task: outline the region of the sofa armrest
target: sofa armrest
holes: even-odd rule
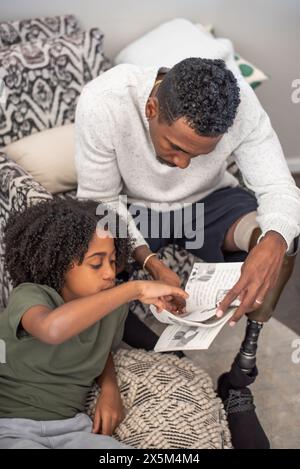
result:
[[[52,198],[52,195],[26,171],[4,153],[0,151],[0,195],[1,193],[0,202],[1,218],[6,214],[6,220],[12,208],[13,209],[21,211],[26,207],[46,198]]]
[[[4,253],[3,234],[6,223],[9,216],[12,211],[18,211],[22,212],[25,208],[34,204],[44,199],[52,198],[52,195],[42,186],[32,178],[32,176],[11,159],[4,153],[0,151],[0,311],[6,306],[9,294],[12,288],[9,276],[4,267],[4,262],[3,257]]]

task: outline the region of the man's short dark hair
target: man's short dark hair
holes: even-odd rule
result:
[[[178,119],[182,117],[186,118],[188,124],[198,135],[214,137],[225,133],[233,123],[240,102],[239,93],[239,88],[236,79],[231,71],[227,69],[224,61],[219,59],[188,58],[180,62],[168,71],[158,89],[157,96],[159,104],[159,120],[171,124]]]

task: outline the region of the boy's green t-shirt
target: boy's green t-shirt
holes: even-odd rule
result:
[[[86,396],[95,378],[102,373],[111,349],[116,347],[122,340],[125,320],[128,312],[128,305],[121,306],[78,335],[59,345],[52,345],[44,343],[32,336],[20,331],[20,322],[23,315],[32,305],[45,305],[53,309],[63,304],[65,300],[52,288],[42,284],[24,283],[12,290],[8,305],[0,315],[0,337],[5,345],[5,363],[0,363],[0,418],[25,418],[37,420],[56,420],[74,417],[76,413],[84,411]]]

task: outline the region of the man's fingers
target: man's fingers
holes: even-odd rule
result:
[[[246,312],[245,306],[244,308],[242,305],[242,303],[237,309],[231,319],[229,323],[230,326],[234,326],[239,320]]]
[[[264,284],[256,293],[256,296],[253,303],[251,310],[256,310],[261,307],[264,302],[266,296],[269,290],[270,290],[269,285],[265,286]]]
[[[239,294],[238,298],[241,303],[242,303],[247,293],[247,292],[248,291],[244,290]]]
[[[251,312],[254,308],[253,304],[254,306],[255,299],[259,298],[262,293],[260,292],[266,290],[264,286],[264,290],[261,289],[254,285],[250,290],[250,287],[244,295],[243,294],[242,300],[240,305],[235,312],[231,319],[229,324],[230,326],[234,326],[237,321],[246,313]],[[261,304],[257,305],[261,307]]]
[[[216,314],[220,318],[227,310],[233,301],[239,296],[243,289],[241,284],[238,281],[234,286],[226,295],[223,300],[219,303]]]

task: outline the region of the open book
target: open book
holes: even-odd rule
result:
[[[151,304],[150,309],[155,317],[161,322],[169,325],[164,331],[160,337],[154,349],[156,352],[176,350],[188,350],[207,349],[223,327],[233,315],[236,308],[241,303],[238,299],[234,301],[228,311],[219,319],[216,315],[217,305],[225,296],[238,280],[240,276],[242,263],[195,263],[189,278],[185,289],[189,294],[186,304],[187,315],[181,316],[177,316],[168,311],[164,310],[158,313],[155,306]]]

